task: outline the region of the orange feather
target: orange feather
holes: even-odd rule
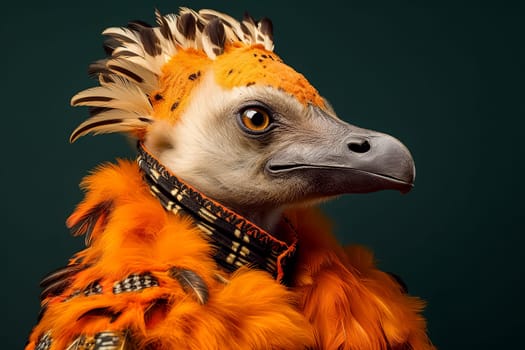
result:
[[[48,308],[32,333],[26,350],[33,350],[42,334],[50,333],[52,340],[50,350],[64,349],[82,334],[91,335],[105,331],[125,331],[129,340],[137,349],[152,345],[156,349],[305,349],[402,349],[429,350],[433,349],[425,333],[425,322],[419,313],[423,305],[418,299],[405,295],[394,279],[374,267],[371,255],[360,247],[341,248],[337,243],[325,218],[316,209],[302,209],[285,213],[299,233],[300,246],[295,276],[289,288],[277,283],[268,273],[244,267],[229,276],[220,270],[211,257],[212,248],[187,218],[168,213],[149,192],[135,163],[121,160],[117,165],[107,165],[100,168],[82,183],[88,195],[66,222],[73,227],[93,208],[102,203],[113,203],[106,218],[93,227],[91,244],[72,259],[88,266],[76,274],[62,293],[48,296],[42,303]],[[168,271],[174,266],[192,271],[202,278],[209,290],[209,300],[203,305],[183,289]],[[134,292],[112,293],[113,286],[131,274],[149,272],[158,282],[157,286]],[[75,295],[75,291],[81,291],[94,281],[98,281],[103,293],[86,296],[82,293]]]

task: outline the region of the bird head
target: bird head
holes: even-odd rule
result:
[[[178,14],[163,15],[156,13],[158,27],[151,27],[141,22],[132,22],[125,28],[110,28],[102,33],[108,36],[105,46],[109,57],[91,64],[90,73],[98,78],[100,86],[85,90],[73,97],[72,106],[90,106],[91,116],[72,133],[71,142],[88,133],[125,132],[138,138],[151,153],[171,172],[203,193],[264,227],[271,227],[283,209],[321,200],[345,193],[361,193],[389,189],[407,192],[412,188],[415,175],[413,160],[407,148],[392,136],[351,125],[338,118],[334,110],[305,77],[283,62],[273,51],[272,24],[266,19],[256,21],[248,15],[241,21],[211,10],[194,11],[183,7]]]

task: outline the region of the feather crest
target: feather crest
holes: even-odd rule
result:
[[[229,43],[239,42],[245,45],[261,44],[269,51],[273,51],[272,25],[270,21],[264,18],[258,22],[246,14],[241,22],[227,15],[213,10],[205,9],[198,11],[182,7],[178,14],[163,15],[156,9],[155,14],[157,28],[140,21],[130,22],[127,27],[112,27],[104,30],[102,34],[108,37],[104,46],[108,57],[90,65],[88,73],[98,79],[101,86],[85,90],[74,96],[71,102],[73,106],[88,106],[96,112],[74,130],[70,138],[71,142],[88,133],[134,132],[138,129],[142,130],[154,121],[153,110],[149,101],[152,92],[159,89],[159,80],[162,73],[162,68],[180,49],[190,49],[203,50],[209,58],[213,60],[224,52],[224,46]]]

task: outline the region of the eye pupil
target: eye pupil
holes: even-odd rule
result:
[[[265,123],[265,117],[261,112],[254,110],[248,110],[247,112],[247,116],[250,120],[253,125],[258,126],[263,126]]]

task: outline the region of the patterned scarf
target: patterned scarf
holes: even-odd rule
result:
[[[289,222],[284,219],[293,233],[293,242],[288,244],[276,238],[247,219],[214,201],[182,181],[172,174],[152,155],[145,148],[143,144],[139,143],[138,148],[139,155],[137,161],[152,192],[165,209],[177,215],[189,215],[207,239],[215,247],[214,258],[217,264],[230,273],[243,266],[265,270],[282,283],[286,283],[286,271],[290,269],[297,244],[297,239],[295,231]]]

